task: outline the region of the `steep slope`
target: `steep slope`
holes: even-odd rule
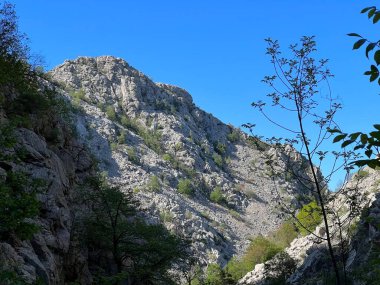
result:
[[[299,166],[300,171],[305,171],[302,167],[303,159],[289,147],[285,153],[280,153],[270,146],[248,136],[232,126],[226,125],[211,115],[201,110],[195,106],[190,95],[183,89],[170,85],[153,82],[147,77],[127,64],[124,60],[108,56],[93,58],[82,57],[75,60],[68,60],[48,73],[67,93],[78,110],[76,123],[79,135],[99,161],[101,168],[108,173],[111,181],[127,190],[133,190],[140,201],[148,220],[164,222],[168,228],[180,235],[191,239],[194,252],[199,258],[200,265],[216,262],[222,265],[234,254],[239,254],[246,245],[249,237],[260,234],[265,234],[275,229],[282,221],[281,214],[276,207],[279,188],[284,197],[297,203],[296,195],[303,188],[284,172],[284,176],[274,176],[266,162],[269,158],[276,161],[280,170],[290,160]],[[210,195],[213,191],[213,197],[210,201]]]

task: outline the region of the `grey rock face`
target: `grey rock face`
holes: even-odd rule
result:
[[[78,117],[77,128],[80,135],[100,162],[103,170],[107,171],[113,182],[124,187],[135,191],[147,215],[156,221],[164,216],[168,217],[163,222],[178,233],[192,239],[194,250],[203,265],[212,262],[217,262],[224,265],[232,255],[241,253],[248,243],[249,237],[270,232],[280,224],[281,220],[275,201],[277,194],[276,189],[280,187],[288,198],[292,200],[299,189],[296,181],[287,181],[282,177],[274,177],[265,164],[268,155],[272,155],[281,167],[287,158],[300,163],[302,159],[291,149],[287,149],[287,153],[279,153],[269,145],[259,142],[250,141],[247,135],[235,128],[225,124],[195,106],[190,95],[182,88],[160,83],[155,83],[121,59],[108,56],[93,58],[82,57],[71,61],[67,61],[50,72],[51,77],[72,92],[82,92],[83,96],[80,105],[83,111]],[[194,193],[191,197],[180,194],[176,188],[180,178],[192,179]],[[210,193],[216,186],[221,188],[225,201],[223,206],[209,200]],[[162,190],[155,192],[148,192],[147,187],[151,176],[159,177]],[[142,130],[152,136],[154,132],[159,134],[157,141],[161,146],[160,152],[147,142]],[[115,116],[107,116],[107,110],[111,109],[115,111]],[[123,123],[123,117],[131,121],[130,125]],[[117,144],[121,132],[126,136]],[[135,129],[137,124],[141,130]]]
[[[35,132],[22,128],[17,130],[17,146],[25,151],[25,159],[22,163],[7,165],[7,167],[20,170],[45,181],[48,188],[38,196],[42,204],[41,214],[35,221],[41,229],[31,240],[15,245],[0,242],[0,262],[10,269],[15,270],[32,283],[39,275],[47,285],[63,284],[65,277],[71,274],[80,280],[81,284],[91,284],[92,278],[87,265],[87,253],[78,247],[72,237],[73,223],[76,212],[73,201],[76,184],[91,174],[94,159],[98,161],[100,168],[108,173],[110,182],[120,186],[124,191],[133,190],[141,205],[141,211],[150,222],[162,222],[170,230],[192,240],[192,252],[197,256],[201,267],[215,261],[223,265],[235,254],[240,255],[248,244],[248,238],[260,234],[264,235],[277,228],[283,218],[276,207],[276,201],[279,191],[284,198],[293,201],[301,188],[296,181],[273,174],[266,164],[268,157],[276,161],[277,172],[281,172],[288,158],[296,164],[302,165],[302,158],[290,147],[281,152],[264,143],[249,137],[238,129],[226,124],[195,106],[190,95],[182,88],[160,83],[155,83],[121,59],[108,56],[93,58],[84,57],[65,62],[50,72],[51,78],[62,86],[60,93],[78,109],[74,119],[78,138],[68,137],[61,125],[54,127],[56,138],[54,144]],[[192,195],[181,194],[177,189],[180,179],[190,179]],[[0,180],[5,179],[7,174],[2,164],[0,168]],[[53,127],[46,122],[45,131],[53,133]],[[210,194],[214,189],[218,196],[211,201]],[[150,185],[154,177],[159,185]]]

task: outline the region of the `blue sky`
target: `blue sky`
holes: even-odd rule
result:
[[[194,0],[190,1],[148,0],[64,0],[58,1],[36,0],[15,0],[21,30],[30,36],[32,50],[45,58],[47,70],[67,60],[82,56],[114,55],[123,58],[133,66],[157,81],[177,85],[189,91],[197,105],[224,121],[237,126],[247,122],[256,123],[255,133],[269,137],[284,134],[264,120],[249,104],[263,98],[269,90],[260,82],[263,76],[273,73],[268,58],[265,54],[264,38],[270,37],[279,40],[283,47],[295,42],[303,35],[315,35],[318,45],[318,56],[330,59],[329,67],[336,76],[330,81],[333,94],[341,99],[344,107],[337,118],[343,129],[352,132],[356,130],[369,130],[371,124],[380,122],[379,113],[380,99],[378,86],[369,83],[367,78],[362,75],[369,63],[364,56],[364,51],[352,51],[353,39],[345,35],[355,31],[374,39],[380,26],[373,26],[360,11],[364,7],[374,5],[374,1],[318,0],[286,0],[261,1],[247,0]],[[274,118],[287,119],[273,112]]]

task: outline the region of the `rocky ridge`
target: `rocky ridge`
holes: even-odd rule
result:
[[[160,83],[155,83],[121,59],[108,56],[93,58],[82,57],[75,60],[67,61],[50,72],[50,76],[62,86],[69,93],[81,92],[82,96],[78,102],[82,111],[77,116],[77,128],[80,136],[100,163],[102,169],[106,171],[113,182],[135,192],[147,216],[151,219],[165,223],[167,227],[192,240],[194,249],[202,265],[214,262],[224,265],[233,254],[240,254],[247,244],[249,237],[270,232],[280,224],[282,219],[275,202],[277,195],[274,185],[280,185],[284,195],[295,201],[295,197],[300,188],[296,181],[285,177],[273,177],[270,169],[265,163],[269,156],[278,161],[279,167],[284,167],[285,161],[290,159],[301,165],[303,159],[289,147],[286,153],[280,153],[270,146],[255,139],[249,139],[247,135],[232,126],[223,123],[211,115],[197,108],[186,91],[178,87]],[[187,178],[191,180],[194,193],[189,196],[179,194],[177,188],[178,180]],[[209,198],[211,191],[217,187],[221,190],[225,204],[212,203]],[[160,186],[158,191],[148,191],[150,179],[154,176],[158,178]],[[144,132],[155,138],[155,142],[148,142]]]
[[[39,278],[46,284],[62,284],[72,276],[78,276],[81,284],[91,284],[93,279],[88,266],[88,255],[85,249],[77,246],[73,238],[74,222],[78,207],[74,202],[78,184],[94,173],[95,160],[103,171],[107,172],[110,182],[121,187],[123,191],[133,191],[140,204],[141,210],[146,219],[154,223],[164,223],[168,229],[192,241],[192,252],[197,256],[201,267],[213,262],[223,265],[235,254],[241,254],[248,243],[248,238],[260,234],[265,234],[277,228],[283,219],[281,212],[276,208],[276,200],[280,191],[283,197],[297,204],[296,196],[302,188],[297,181],[288,175],[276,175],[266,163],[269,159],[276,161],[276,174],[285,168],[285,164],[290,161],[302,168],[303,158],[290,147],[282,151],[251,137],[196,107],[188,93],[179,87],[154,82],[119,58],[104,56],[95,58],[84,57],[65,62],[48,73],[51,83],[44,81],[44,85],[58,84],[56,90],[77,109],[70,126],[48,113],[44,119],[33,118],[39,123],[32,128],[15,127],[15,144],[6,151],[14,154],[21,150],[22,157],[20,161],[0,161],[0,181],[7,179],[7,170],[24,172],[34,178],[44,180],[47,188],[37,196],[41,203],[40,215],[34,221],[40,229],[31,240],[0,243],[0,264],[3,268],[12,270],[31,283]],[[189,193],[178,191],[179,181],[191,181]],[[6,113],[0,108],[0,122],[7,122]],[[216,198],[210,199],[211,192],[217,193]],[[303,170],[299,175],[306,175]]]

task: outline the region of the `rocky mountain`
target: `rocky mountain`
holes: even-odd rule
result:
[[[1,156],[0,177],[3,181],[9,180],[9,171],[19,170],[36,179],[43,180],[47,190],[37,196],[42,205],[40,213],[34,221],[41,229],[29,240],[19,240],[15,243],[5,240],[0,243],[0,263],[6,267],[16,271],[30,281],[40,278],[47,284],[64,284],[64,276],[75,272],[82,284],[91,284],[92,276],[87,263],[88,253],[73,238],[74,221],[77,213],[86,209],[75,203],[79,183],[94,174],[95,164],[105,173],[111,183],[120,187],[125,193],[132,192],[139,202],[142,215],[150,223],[162,223],[172,232],[191,241],[191,251],[202,268],[211,263],[217,263],[223,266],[232,256],[241,254],[248,244],[250,237],[271,232],[279,226],[284,218],[276,203],[279,195],[299,207],[298,193],[304,189],[292,175],[284,170],[290,162],[297,174],[305,176],[304,159],[289,146],[283,152],[226,124],[195,106],[189,93],[178,87],[160,83],[156,83],[121,59],[109,56],[94,57],[81,57],[75,60],[68,60],[45,75],[50,80],[41,82],[47,88],[55,85],[63,100],[73,106],[75,113],[70,115],[71,126],[57,118],[57,114],[41,114],[33,117],[33,129],[24,122],[15,126],[14,144],[4,148],[10,153],[22,153],[18,160],[5,160]],[[10,112],[0,109],[1,121],[7,123]],[[267,161],[276,161],[274,172]]]
[[[128,190],[134,191],[148,217],[165,223],[168,228],[192,240],[194,249],[202,265],[214,262],[224,265],[233,254],[239,254],[247,243],[248,238],[260,234],[264,235],[273,230],[281,223],[281,214],[276,208],[276,186],[281,185],[282,192],[290,199],[295,199],[297,192],[301,190],[297,182],[288,177],[274,177],[270,168],[265,164],[268,157],[279,161],[279,168],[289,160],[302,164],[302,158],[289,148],[286,153],[278,153],[269,145],[248,136],[231,125],[226,125],[216,118],[195,106],[191,97],[186,91],[178,87],[154,82],[119,58],[108,56],[93,58],[82,57],[75,60],[66,61],[49,73],[53,80],[59,83],[80,108],[77,118],[76,126],[80,136],[100,163],[102,169],[108,173],[110,180]],[[178,189],[179,181],[191,181],[189,193],[181,194]],[[153,181],[159,185],[155,189],[150,189]],[[216,198],[210,198],[212,191]]]

